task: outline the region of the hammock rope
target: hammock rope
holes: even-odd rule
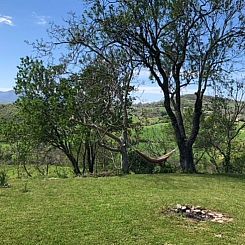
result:
[[[175,149],[167,153],[162,156],[155,158],[148,156],[144,153],[140,152],[139,150],[135,149],[135,152],[143,159],[148,162],[153,164],[157,164],[161,165],[166,162],[169,157],[177,150]]]

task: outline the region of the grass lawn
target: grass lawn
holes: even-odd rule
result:
[[[115,244],[202,244],[245,244],[245,177],[236,177],[201,175],[165,174],[167,175],[132,175],[120,177],[88,178],[52,179],[35,178],[27,180],[10,179],[11,188],[0,188],[0,244]],[[200,205],[206,208],[222,212],[229,215],[234,219],[231,223],[221,224],[210,222],[197,222],[178,217],[163,214],[162,210],[178,203]],[[28,191],[23,191],[26,182]]]

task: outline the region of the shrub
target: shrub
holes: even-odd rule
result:
[[[3,170],[1,170],[0,173],[0,187],[9,187],[8,181],[8,177],[5,171]]]
[[[130,167],[130,171],[134,172],[136,174],[149,174],[153,173],[154,167],[154,165],[147,162],[141,158],[138,154],[134,152],[130,152],[129,155],[129,161],[131,166]]]
[[[235,157],[233,161],[233,164],[232,169],[234,173],[243,174],[245,173],[245,154],[241,154],[243,155],[237,156]]]
[[[158,165],[154,166],[153,172],[154,174],[163,173],[176,173],[178,171],[175,165],[171,164],[167,162],[164,164],[162,165],[164,166],[160,166]]]
[[[63,167],[60,168],[56,167],[56,171],[55,171],[58,178],[64,178],[62,179],[67,178],[68,178],[68,174],[65,168]]]

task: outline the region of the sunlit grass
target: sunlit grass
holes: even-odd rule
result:
[[[245,188],[245,179],[241,177],[214,176],[204,175],[174,175],[133,175],[121,177],[97,178],[79,178],[57,179],[38,178],[22,180],[10,179],[11,188],[0,189],[0,244],[6,244],[244,244],[245,234],[245,198],[244,194]],[[225,213],[233,217],[234,222],[226,224],[218,224],[210,222],[193,222],[180,217],[167,216],[161,212],[165,209],[178,203],[198,205]]]

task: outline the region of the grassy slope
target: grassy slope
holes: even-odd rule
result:
[[[7,244],[244,244],[245,236],[245,198],[244,194],[245,186],[245,179],[232,177],[200,175],[132,175],[124,177],[67,179],[36,179],[28,180],[28,192],[23,193],[24,181],[11,179],[12,188],[0,189],[0,244]],[[186,220],[180,217],[172,217],[161,214],[161,210],[177,203],[188,203],[202,206],[229,214],[234,218],[234,222],[227,224],[217,224],[210,222],[204,222],[198,223]]]

